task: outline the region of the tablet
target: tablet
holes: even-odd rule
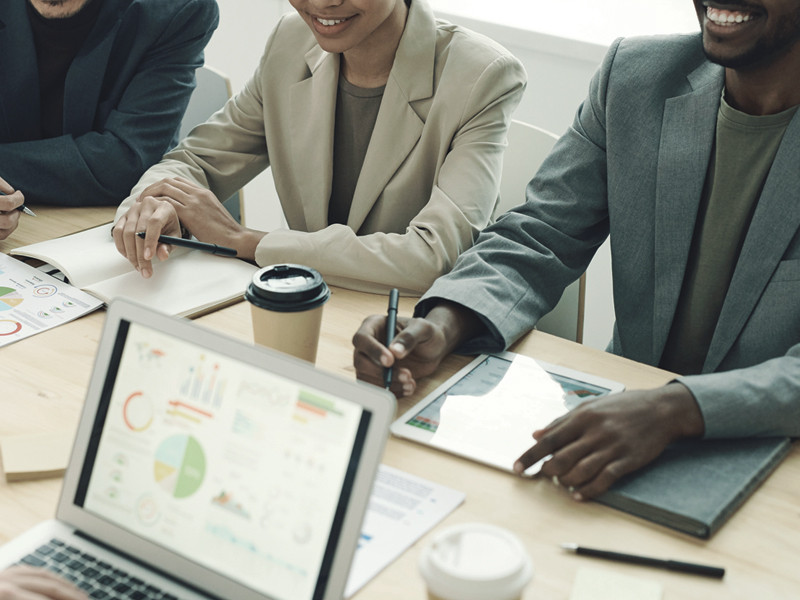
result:
[[[394,435],[429,445],[438,446],[431,443],[440,421],[440,411],[448,396],[483,396],[492,391],[504,377],[516,355],[512,351],[493,354],[481,354],[392,423],[391,431]],[[584,401],[625,390],[622,383],[585,373],[572,369],[536,360],[552,379],[558,383],[564,392],[563,401],[565,410],[571,410]],[[514,456],[502,461],[485,459],[477,453],[455,451],[455,453],[508,471],[512,470]]]

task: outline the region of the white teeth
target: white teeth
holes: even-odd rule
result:
[[[752,19],[752,15],[749,13],[735,12],[708,7],[706,13],[709,20],[718,25],[729,26],[735,23],[737,24],[747,22]]]
[[[331,26],[336,25],[345,21],[347,19],[336,19],[338,20],[331,19],[327,19],[317,18],[318,22],[325,26]]]

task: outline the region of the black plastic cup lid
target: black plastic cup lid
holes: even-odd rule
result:
[[[279,312],[299,312],[315,308],[325,303],[330,296],[330,291],[319,272],[312,268],[296,264],[278,264],[264,267],[254,274],[252,280],[245,293],[245,298],[250,302],[258,307]]]

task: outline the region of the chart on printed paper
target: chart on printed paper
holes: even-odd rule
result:
[[[16,259],[4,254],[0,254],[0,347],[62,324],[88,313],[102,306],[101,301],[70,285],[56,279]]]

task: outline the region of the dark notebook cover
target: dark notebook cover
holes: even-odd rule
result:
[[[632,514],[701,538],[709,538],[753,492],[786,455],[791,447],[789,438],[749,438],[733,440],[699,440],[683,441],[672,445],[655,461],[648,466],[618,481],[608,492],[597,498],[597,501]]]

